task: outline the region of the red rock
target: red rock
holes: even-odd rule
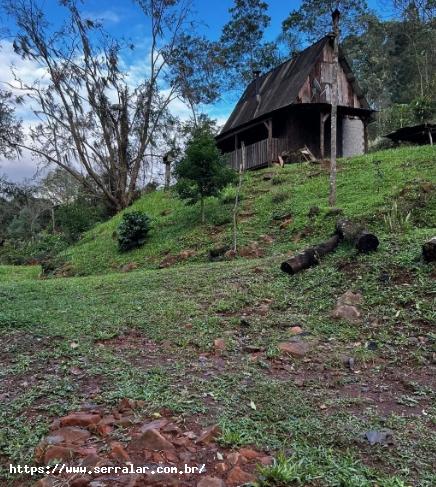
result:
[[[217,472],[222,474],[226,472],[228,469],[228,467],[226,463],[222,462],[215,464],[215,468]]]
[[[207,444],[212,442],[218,437],[221,432],[220,427],[216,424],[211,426],[202,432],[198,438],[196,442],[198,443],[202,443]]]
[[[167,419],[163,418],[163,419],[156,420],[146,423],[143,424],[140,429],[140,432],[143,433],[151,429],[159,430],[166,426],[169,422]]]
[[[208,477],[204,477],[197,483],[197,487],[225,487],[225,484],[223,480],[219,478],[215,477],[207,476]]]
[[[227,460],[230,464],[234,466],[241,463],[245,463],[246,461],[241,455],[239,452],[232,452],[227,455]]]
[[[227,480],[230,485],[237,486],[250,482],[253,482],[256,478],[251,474],[242,470],[239,466],[235,466],[230,472],[228,475]]]
[[[297,335],[303,332],[302,328],[299,326],[294,326],[289,329],[291,330],[289,330],[292,335]]]
[[[291,355],[295,357],[302,357],[307,354],[310,350],[310,345],[305,342],[281,342],[278,346],[279,350],[284,353]]]
[[[166,460],[170,463],[177,463],[179,459],[178,458],[176,454],[174,453],[175,452],[170,450],[170,451],[165,452],[165,456]]]
[[[64,427],[54,431],[48,436],[43,440],[49,445],[58,445],[62,443],[73,444],[78,445],[82,445],[89,439],[90,435],[89,431],[83,428],[68,426],[70,427]]]
[[[214,340],[214,345],[215,351],[220,352],[224,351],[226,348],[225,341],[223,338],[219,338]]]
[[[252,449],[248,448],[241,448],[239,451],[240,454],[248,460],[253,460],[258,458],[262,456],[262,454]]]
[[[116,423],[118,425],[122,427],[128,427],[134,424],[135,420],[134,416],[124,416],[120,418],[122,419],[117,420]]]
[[[41,479],[36,483],[34,487],[54,487],[56,484],[56,479],[51,477],[48,477]]]
[[[133,409],[135,409],[136,405],[136,401],[131,399],[125,398],[121,400],[118,406],[118,410],[121,412],[124,412]]]
[[[111,463],[110,461],[101,457],[100,457],[95,453],[91,453],[86,456],[82,459],[81,466],[94,468],[92,467],[94,467],[106,464]]]
[[[78,413],[73,413],[60,419],[60,423],[62,427],[67,426],[74,426],[87,427],[95,425],[101,420],[101,416],[98,414],[87,413],[81,412],[76,412]]]
[[[72,487],[88,487],[91,481],[92,481],[92,477],[87,476],[87,477],[78,478],[71,480],[69,486]]]
[[[160,433],[155,429],[149,429],[139,436],[131,441],[131,447],[137,449],[147,449],[157,451],[170,450],[175,447]]]
[[[78,451],[76,448],[69,446],[60,446],[54,445],[48,447],[45,452],[44,457],[44,463],[47,464],[52,460],[67,461],[78,455]]]
[[[127,452],[121,443],[117,442],[113,442],[110,444],[111,450],[110,456],[115,460],[123,463],[128,462],[130,462],[130,458]]]
[[[111,425],[100,422],[97,426],[97,432],[100,436],[105,437],[109,435],[113,430],[113,428]]]
[[[260,463],[265,466],[271,465],[273,462],[273,457],[269,456],[264,456],[259,459]]]

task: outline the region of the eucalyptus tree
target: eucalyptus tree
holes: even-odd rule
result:
[[[156,152],[155,143],[164,128],[171,103],[175,98],[185,96],[183,78],[172,63],[178,43],[189,27],[190,0],[138,0],[137,3],[145,16],[149,27],[149,50],[143,61],[143,77],[135,82],[130,75],[124,56],[125,51],[135,46],[111,37],[99,22],[91,19],[81,12],[75,0],[62,0],[58,3],[64,10],[66,21],[60,26],[51,25],[42,6],[34,0],[3,0],[4,11],[15,21],[16,28],[14,46],[16,53],[44,69],[45,77],[30,83],[16,75],[13,89],[23,90],[28,99],[39,122],[30,128],[30,141],[17,143],[16,147],[28,149],[46,163],[62,168],[83,185],[88,192],[100,196],[112,211],[118,211],[128,206],[135,199],[141,171]]]

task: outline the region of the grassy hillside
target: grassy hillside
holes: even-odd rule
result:
[[[338,204],[348,216],[365,221],[379,236],[382,244],[375,254],[359,255],[345,245],[323,259],[322,264],[290,278],[278,269],[285,253],[322,239],[332,231],[337,216],[328,216],[326,207],[327,176],[318,165],[295,165],[278,172],[273,183],[262,179],[266,171],[247,174],[244,189],[244,218],[240,228],[244,243],[259,241],[266,257],[210,263],[205,261],[207,249],[230,240],[229,213],[232,205],[216,199],[208,202],[210,225],[198,225],[199,208],[186,207],[172,196],[156,191],[134,204],[154,217],[154,232],[144,248],[121,256],[111,235],[118,224],[119,216],[88,233],[69,253],[77,272],[90,275],[59,279],[36,279],[35,268],[0,267],[0,346],[2,351],[0,379],[0,461],[31,463],[35,448],[52,420],[87,403],[113,407],[122,397],[145,400],[145,407],[134,415],[138,423],[167,407],[183,428],[193,423],[220,425],[219,451],[251,444],[280,458],[278,466],[267,470],[259,481],[260,487],[302,486],[319,487],[429,487],[436,484],[432,460],[436,449],[434,387],[435,266],[419,261],[421,243],[436,233],[435,196],[430,181],[436,180],[436,150],[427,147],[383,152],[342,162],[338,178]],[[333,319],[331,312],[339,296],[348,290],[362,294],[361,318],[353,322]],[[382,217],[396,199],[402,215],[412,210],[411,226],[396,224],[389,228]],[[168,269],[155,269],[167,251],[174,255],[182,249],[196,249],[197,255]],[[308,345],[310,351],[301,359],[280,354],[278,343],[291,340]],[[388,432],[393,441],[370,446],[364,434],[374,431]],[[2,470],[1,485],[32,486],[35,479],[12,477]],[[109,439],[127,443],[128,430],[119,425]],[[127,273],[113,272],[126,262],[135,262],[143,268]],[[214,348],[214,340],[223,338],[226,350],[219,354]],[[292,213],[292,222],[280,231],[281,216]],[[322,207],[319,214],[309,220],[308,209],[314,205]],[[299,325],[304,333],[294,337],[290,328]],[[274,243],[263,243],[261,233],[273,237]]]
[[[199,206],[188,206],[169,193],[158,191],[144,196],[132,206],[131,210],[145,211],[153,219],[153,229],[148,242],[143,248],[123,254],[118,253],[114,234],[120,221],[121,214],[96,227],[85,235],[79,243],[68,252],[76,273],[83,275],[119,270],[123,264],[134,263],[141,268],[155,268],[166,255],[174,255],[183,250],[194,250],[192,261],[205,261],[208,249],[231,243],[232,192],[229,192],[220,199],[212,198],[207,202],[207,225],[200,225]],[[275,169],[272,181],[263,179],[268,170],[246,173],[243,185],[243,199],[241,207],[240,243],[244,245],[258,240],[266,255],[271,255],[297,249],[324,236],[332,230],[337,216],[326,216],[326,203],[328,191],[328,175],[326,170],[317,165],[309,164],[298,164]],[[382,225],[382,213],[391,207],[394,199],[400,199],[406,208],[413,205],[413,199],[430,198],[421,188],[420,183],[435,180],[436,149],[428,146],[385,151],[361,157],[340,161],[338,176],[338,206],[343,209],[346,216],[365,220],[374,228],[380,230]],[[427,208],[411,216],[417,226],[436,226],[436,215],[434,205],[427,204]],[[308,213],[311,206],[318,206],[322,211],[314,218],[309,220]],[[270,235],[274,240],[274,245],[268,245],[259,240],[259,235]],[[283,229],[279,228],[287,214],[292,214],[292,221]]]

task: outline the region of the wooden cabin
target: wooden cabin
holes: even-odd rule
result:
[[[330,121],[333,63],[333,35],[328,35],[289,60],[281,64],[266,74],[256,76],[246,89],[217,138],[218,146],[224,154],[228,154],[229,163],[237,170],[242,160],[241,145],[245,146],[245,169],[262,167],[279,161],[279,157],[291,162],[296,161],[301,150],[308,147],[309,153],[318,159],[330,158]],[[367,127],[373,114],[341,49],[339,50],[338,89],[338,115],[337,142],[338,158],[362,154],[367,151]]]

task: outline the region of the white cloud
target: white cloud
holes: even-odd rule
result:
[[[83,16],[88,19],[97,21],[113,23],[115,24],[121,21],[122,17],[120,14],[112,10],[106,10],[102,11],[87,11],[83,12]]]

